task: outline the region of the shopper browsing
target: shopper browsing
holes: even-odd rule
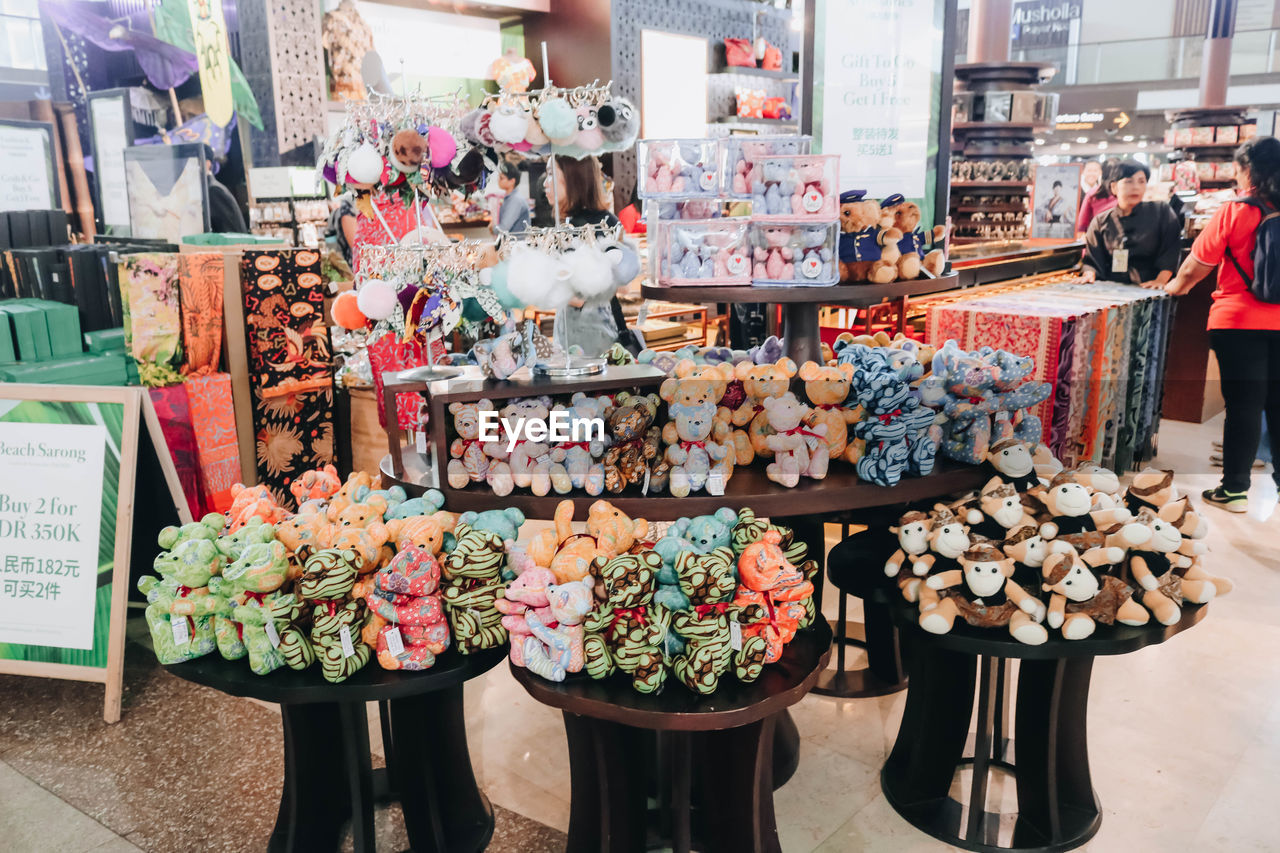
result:
[[[1096,160],[1086,164],[1086,170],[1091,166],[1097,166],[1101,176],[1095,186],[1087,192],[1081,203],[1076,220],[1076,231],[1078,235],[1084,235],[1095,217],[1099,214],[1114,207],[1116,203],[1115,197],[1111,194],[1109,186],[1110,177],[1120,162],[1113,160],[1104,165],[1098,164]]]
[[[509,160],[504,159],[499,162],[497,184],[504,193],[495,222],[497,231],[514,234],[526,231],[530,223],[529,200],[519,187],[520,171],[517,165]]]
[[[1112,281],[1135,284],[1150,288],[1161,288],[1172,278],[1178,264],[1181,228],[1177,215],[1166,202],[1143,202],[1150,174],[1146,166],[1134,161],[1122,161],[1109,177],[1109,191],[1116,199],[1115,207],[1096,216],[1089,225],[1086,236],[1086,251],[1082,276],[1085,281]]]
[[[1223,437],[1223,476],[1220,486],[1203,494],[1204,500],[1235,512],[1246,512],[1251,469],[1258,449],[1264,411],[1270,426],[1280,425],[1280,304],[1260,301],[1249,289],[1255,274],[1254,256],[1257,232],[1265,214],[1274,216],[1280,205],[1280,141],[1272,137],[1257,137],[1241,145],[1235,155],[1237,192],[1241,200],[1221,205],[1194,243],[1190,254],[1166,289],[1175,296],[1187,293],[1217,268],[1217,284],[1208,318],[1209,339],[1218,361],[1226,413]],[[1269,433],[1273,460],[1280,449],[1276,432]]]

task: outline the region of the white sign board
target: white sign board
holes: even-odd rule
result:
[[[58,205],[53,186],[53,160],[51,142],[51,126],[34,123],[0,122],[0,210],[6,211],[55,209]]]
[[[925,196],[931,108],[931,73],[940,37],[934,26],[934,0],[828,0],[822,6],[825,16],[817,37],[824,38],[821,152],[840,155],[840,189],[865,189],[872,198],[901,193],[911,199]]]
[[[100,528],[103,494],[104,459],[107,431],[102,425],[0,423],[0,643],[83,649],[93,648]]]
[[[128,229],[130,223],[123,151],[130,145],[130,130],[126,125],[127,104],[122,94],[119,98],[90,98],[89,105],[95,152],[94,166],[100,192],[101,213],[104,226]]]

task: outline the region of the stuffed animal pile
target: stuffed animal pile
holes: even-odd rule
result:
[[[989,448],[983,463],[992,477],[979,492],[951,505],[938,504],[929,512],[909,510],[890,531],[897,537],[897,548],[883,567],[906,600],[918,605],[920,627],[934,633],[948,633],[959,619],[973,627],[1003,629],[1021,643],[1041,644],[1054,632],[1071,641],[1090,637],[1100,624],[1144,625],[1151,620],[1170,626],[1180,621],[1183,607],[1205,603],[1232,590],[1230,581],[1213,575],[1204,565],[1206,525],[1185,496],[1177,496],[1171,471],[1142,470],[1122,494],[1116,476],[1091,464],[1055,472],[1048,480],[1036,475],[1036,446],[1006,438]]]
[[[841,282],[881,284],[919,278],[923,271],[934,277],[941,275],[947,263],[942,244],[945,228],[939,224],[927,232],[920,227],[921,209],[898,193],[879,202],[865,198],[865,190],[849,190],[840,194],[839,278]]]
[[[303,670],[319,660],[324,679],[344,681],[375,657],[386,670],[426,670],[454,641],[463,653],[500,646],[507,640],[497,605],[507,578],[516,576],[509,564],[524,554],[511,552],[525,518],[515,509],[463,514],[461,524],[443,508],[444,497],[435,489],[408,500],[402,488],[381,489],[378,479],[357,472],[341,484],[332,465],[303,475],[292,485],[301,510],[293,515],[265,503],[256,486],[236,488],[247,509],[235,518],[213,513],[192,524],[165,528],[157,539],[162,550],[154,560],[155,576],[142,577],[137,587],[148,597],[146,616],[158,660],[167,666],[216,652],[230,661],[247,657],[251,671],[262,676],[282,667]]]

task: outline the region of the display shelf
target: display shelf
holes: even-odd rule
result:
[[[723,506],[748,506],[761,515],[784,517],[831,513],[889,505],[911,503],[978,488],[985,480],[979,467],[965,466],[939,459],[933,473],[926,477],[904,478],[895,487],[883,487],[860,480],[851,466],[833,466],[824,480],[802,479],[797,487],[788,488],[769,480],[762,466],[756,465],[735,469],[723,495],[711,495],[703,490],[679,499],[669,494],[644,494],[639,487],[630,487],[620,493],[592,496],[578,491],[564,496],[553,493],[541,497],[520,491],[499,498],[485,485],[478,484],[462,489],[453,489],[443,482],[439,487],[449,511],[483,511],[499,504],[520,509],[528,518],[553,518],[555,508],[562,500],[573,500],[577,517],[585,517],[589,506],[602,497],[627,514],[652,520],[666,520],[711,513]],[[381,466],[384,483],[401,485],[410,495],[420,495],[435,482],[429,462],[404,445],[400,449],[405,471],[399,476],[392,470],[390,454],[384,456]]]
[[[799,129],[799,121],[786,119],[746,118],[736,116],[725,116],[714,119],[711,123],[716,124],[739,125],[758,125],[781,128]]]
[[[678,295],[681,299],[720,303],[739,303],[762,302],[783,304],[792,303],[805,303],[817,305],[835,304],[856,307],[869,307],[906,296],[916,296],[941,292],[955,288],[959,277],[953,273],[936,277],[880,284],[838,285],[823,287],[724,286],[664,286],[646,283],[641,290],[643,296],[652,299],[669,299]]]
[[[1198,143],[1178,145],[1174,146],[1174,151],[1187,150],[1196,150],[1200,149],[1209,150],[1229,150],[1238,148],[1241,143],[1237,142],[1214,142],[1212,143]]]
[[[962,189],[967,188],[979,189],[977,188],[1010,190],[1015,189],[1029,189],[1032,185],[1033,181],[954,181],[950,183],[950,187]]]
[[[1031,212],[1026,207],[1018,205],[1002,204],[994,204],[992,205],[960,205],[952,209],[957,213],[970,213],[977,212],[998,213],[1002,212],[1025,213]]]
[[[801,78],[796,73],[779,70],[765,69],[752,66],[730,66],[707,72],[714,75],[734,75],[749,76],[785,82],[798,82]]]

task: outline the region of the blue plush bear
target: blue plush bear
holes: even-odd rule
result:
[[[828,226],[820,225],[797,229],[799,243],[794,264],[794,277],[796,281],[809,284],[824,283],[834,283],[837,279],[836,271],[833,263],[833,253],[830,247],[826,245],[828,238]]]
[[[730,508],[722,507],[713,514],[689,518],[685,517],[676,520],[655,544],[654,549],[664,561],[657,575],[659,590],[655,593],[654,600],[670,610],[688,609],[689,601],[679,587],[674,563],[681,552],[690,551],[699,554],[707,554],[719,547],[730,546],[733,525],[737,523],[737,513]]]
[[[386,520],[401,519],[421,515],[430,515],[443,508],[445,501],[443,494],[435,489],[428,489],[422,496],[402,501],[391,508],[383,515]]]
[[[407,494],[403,487],[397,485],[387,489],[373,490],[366,486],[358,486],[354,494],[354,502],[359,503],[367,502],[370,497],[381,497],[386,503],[389,511],[398,507],[407,500]],[[398,516],[385,516],[389,517],[400,517]],[[440,500],[443,501],[443,495]]]
[[[478,512],[471,511],[462,513],[458,518],[458,523],[467,525],[471,528],[491,532],[497,535],[505,542],[514,542],[518,537],[520,527],[525,521],[525,515],[517,508],[507,508]]]
[[[767,161],[761,166],[761,180],[754,183],[752,199],[752,215],[792,215],[791,202],[793,187],[788,178],[788,170],[785,164]]]

